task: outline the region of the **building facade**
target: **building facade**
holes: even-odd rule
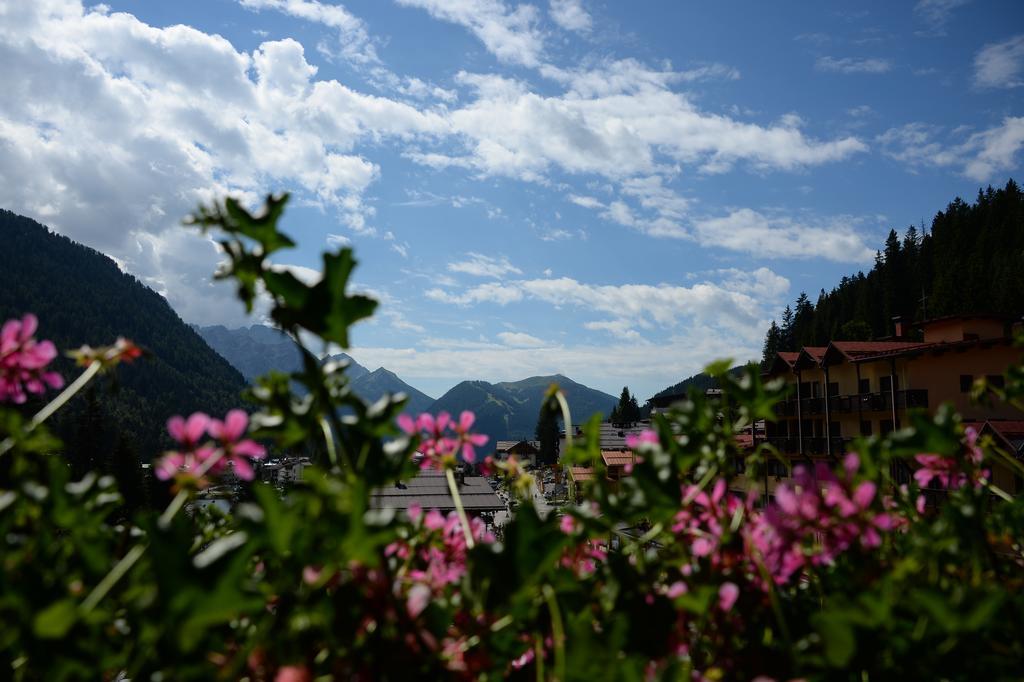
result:
[[[767,378],[782,378],[789,386],[789,397],[776,407],[777,421],[766,425],[765,437],[790,463],[820,459],[835,461],[845,454],[851,441],[858,436],[883,435],[908,424],[907,411],[920,408],[932,411],[942,403],[951,403],[965,421],[993,422],[1022,419],[1021,412],[1005,404],[978,404],[970,399],[975,380],[984,378],[992,385],[1000,386],[1007,368],[1021,360],[1021,350],[1013,346],[1012,330],[1008,320],[997,316],[946,317],[921,324],[922,340],[905,339],[898,323],[895,339],[864,342],[833,341],[824,347],[803,347],[799,352],[779,353],[766,372]]]

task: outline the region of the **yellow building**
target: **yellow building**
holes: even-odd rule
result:
[[[991,422],[1022,419],[1021,412],[1005,405],[979,405],[971,402],[970,393],[975,379],[984,378],[999,386],[1008,367],[1020,361],[1021,351],[1013,347],[1010,323],[1004,317],[978,315],[942,318],[921,323],[922,341],[907,340],[898,321],[895,339],[865,342],[834,341],[823,347],[806,347],[795,353],[779,353],[766,373],[770,378],[781,377],[791,386],[790,397],[777,407],[778,422],[767,424],[765,438],[791,461],[841,458],[853,438],[860,435],[881,435],[907,424],[907,409],[919,408],[934,409],[942,403],[951,403],[966,421]],[[1021,482],[1003,471],[996,478],[1010,476],[1005,489],[1016,493]]]

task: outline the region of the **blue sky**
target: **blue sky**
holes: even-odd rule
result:
[[[889,229],[926,222],[952,198],[1019,175],[1024,144],[1024,6],[1019,2],[932,0],[900,3],[628,2],[605,0],[222,0],[81,4],[72,0],[0,1],[0,87],[0,205],[27,214],[101,251],[165,295],[187,322],[238,326],[247,322],[227,287],[208,279],[218,259],[214,246],[177,225],[198,201],[231,192],[252,203],[268,191],[291,190],[295,199],[285,223],[301,244],[277,262],[307,277],[325,246],[350,242],[360,259],[357,286],[381,299],[381,314],[355,331],[352,355],[371,369],[383,365],[434,396],[463,379],[510,380],[557,371],[614,394],[626,383],[644,398],[722,356],[756,358],[767,323],[803,290],[811,295],[869,264]]]

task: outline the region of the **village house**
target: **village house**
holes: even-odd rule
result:
[[[777,449],[787,463],[776,462],[774,470],[769,472],[768,490],[791,473],[792,464],[802,461],[837,461],[847,452],[850,442],[857,436],[883,435],[908,424],[907,412],[918,408],[933,411],[941,404],[949,402],[965,421],[982,426],[995,435],[1007,431],[1006,442],[1013,442],[1024,414],[1009,405],[996,403],[980,404],[970,399],[975,380],[984,379],[992,386],[1001,386],[1005,370],[1020,359],[1021,351],[1013,346],[1010,320],[1000,316],[974,315],[941,318],[920,323],[921,340],[907,338],[904,326],[897,318],[894,338],[875,341],[831,341],[827,346],[802,348],[799,352],[780,352],[765,372],[766,378],[782,378],[789,386],[789,397],[776,407],[777,421],[767,423],[764,438]],[[1012,495],[1024,491],[1024,484],[1008,468],[999,468],[993,472],[994,482]],[[907,467],[893,473],[897,480],[908,480],[912,471]]]

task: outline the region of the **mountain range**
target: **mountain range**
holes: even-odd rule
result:
[[[435,400],[402,380],[394,373],[382,367],[371,372],[346,354],[342,353],[331,358],[350,362],[347,371],[353,390],[365,400],[374,401],[386,393],[403,392],[409,396],[408,411],[413,413],[446,411],[454,415],[470,409],[477,415],[476,430],[491,437],[492,441],[516,438],[532,438],[544,393],[552,383],[557,383],[565,392],[575,420],[582,421],[597,412],[607,415],[617,401],[615,397],[585,386],[560,375],[532,377],[514,382],[490,383],[483,381],[463,381]],[[248,328],[228,329],[222,326],[201,327],[196,329],[210,346],[230,362],[250,381],[261,374],[274,370],[289,372],[299,369],[300,358],[292,342],[278,330],[262,325],[254,325]]]
[[[596,413],[607,416],[618,401],[616,397],[578,383],[562,375],[532,377],[514,382],[489,383],[482,381],[463,381],[451,389],[436,401],[431,408],[432,412],[446,411],[454,415],[465,409],[470,409],[477,415],[474,429],[491,437],[491,444],[498,440],[533,438],[544,394],[552,383],[558,384],[565,394],[574,423],[581,423]]]
[[[55,233],[34,220],[0,209],[0,234],[5,246],[0,251],[0,322],[32,312],[40,319],[39,337],[52,340],[60,350],[109,344],[124,335],[149,351],[149,355],[96,382],[51,419],[50,424],[65,441],[70,456],[76,448],[90,449],[89,458],[114,449],[130,450],[145,462],[172,445],[165,431],[165,422],[171,415],[202,411],[219,416],[242,404],[241,391],[257,376],[272,370],[290,372],[299,369],[300,357],[292,342],[278,330],[261,324],[233,330],[222,326],[194,327],[183,322],[163,297],[121,269],[110,257]],[[575,422],[581,422],[595,413],[608,414],[618,399],[560,375],[532,377],[512,382],[463,381],[435,400],[383,367],[371,371],[343,353],[331,357],[349,362],[347,371],[353,390],[366,400],[375,400],[385,393],[403,393],[409,396],[408,411],[458,414],[467,409],[478,415],[475,429],[495,441],[533,437],[544,392],[554,382],[566,392]],[[63,355],[54,364],[68,382],[79,370]]]
[[[275,328],[261,325],[232,329],[217,325],[205,327],[196,327],[197,331],[212,348],[240,371],[247,381],[251,382],[257,377],[273,370],[290,373],[301,369],[301,356],[292,340]],[[428,410],[435,399],[403,381],[394,373],[382,367],[372,372],[343,352],[329,357],[334,360],[349,362],[346,371],[352,390],[363,399],[371,402],[378,399],[386,393],[405,393],[409,399],[405,409],[416,414]]]

